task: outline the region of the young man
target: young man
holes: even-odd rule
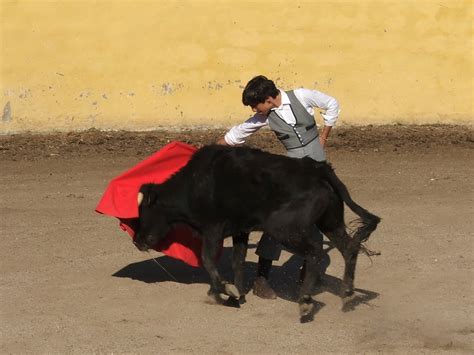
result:
[[[237,145],[244,143],[246,138],[264,126],[269,125],[286,149],[288,157],[302,158],[307,156],[318,161],[326,160],[324,148],[329,136],[330,132],[338,117],[339,105],[336,99],[318,91],[301,88],[286,92],[279,89],[275,86],[274,82],[261,75],[254,78],[247,83],[242,95],[243,104],[251,107],[256,114],[243,123],[232,127],[217,144]],[[277,296],[267,281],[273,260],[278,260],[281,252],[281,246],[265,233],[258,244],[256,252],[259,257],[257,276],[253,289],[254,294],[263,298],[273,299]],[[319,134],[314,117],[314,108],[324,109],[325,113],[321,114],[324,120],[324,125],[320,134]],[[330,261],[328,256],[320,263],[320,273],[324,273]],[[319,230],[315,229],[315,235],[322,241],[323,236]]]

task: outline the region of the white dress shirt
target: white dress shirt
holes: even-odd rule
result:
[[[314,108],[319,108],[327,111],[321,114],[324,120],[324,126],[333,126],[337,119],[340,111],[338,103],[336,99],[319,91],[301,88],[293,90],[296,97],[310,114],[314,116]],[[243,144],[246,138],[261,128],[268,125],[268,117],[260,114],[256,114],[244,122],[231,128],[224,137],[227,144],[234,145]],[[277,108],[271,109],[287,123],[291,125],[296,124],[296,119],[293,114],[290,105],[290,101],[286,92],[280,89],[282,101],[281,105]]]

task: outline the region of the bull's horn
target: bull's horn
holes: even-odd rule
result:
[[[137,198],[138,206],[140,206],[143,200],[143,198],[144,196],[142,192],[139,192]]]

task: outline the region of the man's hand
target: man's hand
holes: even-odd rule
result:
[[[329,135],[332,128],[331,126],[324,126],[324,127],[319,136],[319,140],[322,147],[325,148],[326,144],[328,140]]]
[[[222,138],[217,141],[216,140],[216,144],[221,145],[228,145],[223,136]]]
[[[324,149],[327,141],[327,138],[325,138],[321,136],[319,136],[320,145],[321,145]]]

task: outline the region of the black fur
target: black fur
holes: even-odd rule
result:
[[[345,296],[352,295],[356,261],[361,245],[376,228],[380,218],[368,212],[352,200],[345,186],[338,178],[329,164],[307,158],[295,159],[269,153],[246,147],[232,147],[212,145],[202,148],[192,157],[188,164],[163,184],[146,184],[141,187],[144,198],[139,209],[139,228],[134,242],[141,251],[155,246],[174,224],[184,223],[196,230],[203,239],[202,261],[211,278],[211,294],[225,293],[236,296],[222,281],[215,266],[216,255],[224,238],[234,236],[234,257],[233,264],[237,289],[241,295],[243,291],[243,269],[249,232],[258,230],[267,233],[289,250],[305,258],[307,269],[300,293],[300,312],[302,317],[308,316],[308,302],[317,274],[317,265],[323,254],[322,245],[311,234],[315,225],[325,234],[342,254],[345,261]],[[347,234],[344,219],[344,201],[360,218],[361,224],[352,237]]]

